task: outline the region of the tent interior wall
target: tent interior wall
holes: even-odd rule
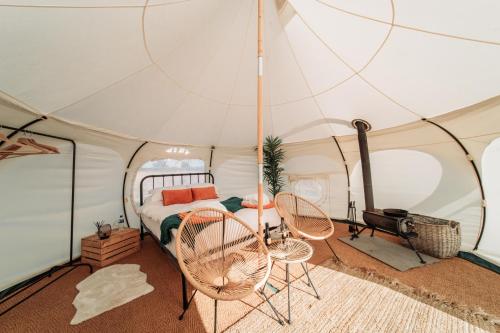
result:
[[[468,160],[461,149],[446,133],[422,120],[406,125],[368,133],[374,178],[375,206],[383,208],[394,205],[414,212],[461,221],[463,233],[462,251],[472,251],[481,227],[481,200],[478,183]],[[68,158],[68,147],[58,142],[49,142],[61,148],[60,156],[35,156],[6,160],[0,163],[1,202],[4,208],[0,212],[0,241],[7,250],[0,253],[1,271],[0,290],[67,259],[68,215],[68,188],[70,165]],[[77,155],[75,239],[91,233],[97,220],[114,221],[122,213],[122,183],[126,166],[134,152],[144,140],[122,137],[50,118],[31,126],[29,130],[71,137],[77,142]],[[288,181],[287,189],[293,189],[301,179],[315,181],[321,189],[321,198],[318,202],[331,216],[345,218],[347,210],[347,180],[341,155],[332,137],[297,143],[289,142],[284,145],[286,151],[285,170]],[[500,135],[500,97],[432,119],[456,135],[469,151],[482,174],[482,156],[487,146]],[[215,176],[217,186],[222,195],[242,195],[254,192],[257,170],[255,166],[255,147],[229,147],[217,146],[214,150],[211,170]],[[147,161],[170,158],[179,159],[168,147],[184,147],[190,150],[189,158],[205,160],[205,169],[209,169],[211,146],[187,146],[182,144],[153,142],[146,145],[137,154],[130,165],[125,190],[125,202],[130,226],[137,227],[139,222],[134,200],[134,184],[138,169]],[[351,199],[357,202],[358,214],[363,208],[363,196],[356,136],[337,137],[351,175]],[[500,264],[500,236],[496,231],[499,217],[489,214],[486,221],[485,235],[475,253],[496,264]],[[0,118],[5,126],[20,126],[39,117],[4,99],[0,104]],[[75,258],[80,252],[80,243],[74,242]],[[29,238],[33,233],[44,237]],[[0,129],[5,135],[10,132]],[[29,205],[18,205],[27,201]],[[16,253],[15,261],[11,253]]]

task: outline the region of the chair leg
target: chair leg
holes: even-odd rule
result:
[[[260,289],[259,292],[262,294],[266,301],[267,302],[274,313],[276,317],[278,322],[279,322],[283,327],[284,323],[281,319],[278,312],[275,307],[274,307],[265,293],[265,287],[263,287],[261,291]]]
[[[406,238],[406,239],[408,243],[412,249],[416,254],[420,260],[420,263],[424,264],[426,263],[423,259],[420,254],[415,248],[408,238]]]
[[[329,243],[327,239],[325,239],[326,244],[327,244],[331,251],[334,257],[337,262],[341,262],[340,258],[337,256],[334,250],[330,244]]]
[[[301,265],[306,275],[310,285],[314,291],[318,300],[320,300],[321,299],[310,277],[308,273],[307,264],[308,263],[301,263]]]
[[[217,331],[217,305],[218,301],[216,298],[214,301],[214,331],[212,332],[216,333]]]
[[[306,274],[307,276],[308,270],[307,262],[306,261],[302,267],[304,270],[304,271]],[[305,284],[310,287],[311,285],[309,278],[308,280]]]
[[[181,320],[183,320],[183,318],[189,307],[196,294],[198,290],[196,289],[191,297],[187,303],[187,305],[183,310],[183,311],[179,317],[178,319]]]
[[[187,310],[188,306],[187,293],[187,284],[186,279],[183,273],[181,273],[182,289],[182,305],[184,310]]]
[[[291,317],[290,300],[290,286],[289,269],[289,265],[287,262],[286,267],[286,280],[287,284],[288,300],[288,323],[291,324]]]
[[[270,288],[273,292],[273,293],[277,294],[276,293],[280,290],[274,286],[270,283],[267,281],[269,281],[269,277],[268,279],[264,285],[263,290],[264,290],[266,286]],[[272,272],[275,262],[276,261],[272,261],[271,267],[270,271]]]

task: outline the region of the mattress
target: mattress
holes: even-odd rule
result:
[[[226,210],[224,206],[217,200],[201,200],[189,204],[165,206],[160,202],[147,202],[141,209],[141,216],[144,224],[159,240],[161,235],[161,224],[165,218],[171,215],[192,210],[196,208],[207,207],[218,208],[222,210]],[[258,213],[257,209],[244,208],[236,212],[235,215],[244,222],[248,224],[254,231],[258,231]],[[269,223],[269,227],[279,226],[281,222],[281,219],[275,208],[263,210],[263,223]],[[172,241],[167,244],[162,246],[170,252],[176,257],[176,251],[175,240],[177,229],[172,229]]]
[[[154,219],[144,214],[141,214],[142,220],[144,224],[154,236],[158,239],[160,239],[161,233],[160,229],[161,223]],[[172,241],[166,244],[167,245],[162,244],[160,245],[169,251],[174,257],[176,257],[175,236],[176,238],[177,229],[173,229],[172,232],[173,238],[172,236]]]

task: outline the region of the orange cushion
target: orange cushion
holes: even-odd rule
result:
[[[190,219],[192,224],[200,224],[216,222],[222,221],[222,217],[218,216],[202,216],[194,214],[195,215],[192,215]],[[179,218],[182,220],[190,213],[188,212],[183,212],[178,214]]]
[[[180,204],[191,203],[193,200],[192,193],[190,189],[177,189],[173,190],[163,190],[162,193],[163,201],[163,205],[166,206],[176,204]]]
[[[210,187],[192,188],[191,189],[194,202],[195,201],[200,200],[215,199],[219,198],[218,197],[214,186],[208,186]]]
[[[245,201],[242,201],[241,205],[246,208],[258,209],[258,205],[257,204],[253,204]],[[263,209],[267,209],[274,208],[274,202],[272,201],[266,205],[263,206]]]

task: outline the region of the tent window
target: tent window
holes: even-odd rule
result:
[[[173,159],[160,159],[162,160],[149,161],[144,164],[138,169],[134,185],[134,200],[137,206],[139,205],[140,187],[140,183],[143,178],[149,175],[171,174],[178,173],[190,173],[205,172],[205,161],[198,159],[185,159],[181,160]],[[148,185],[146,182],[144,189],[147,197],[148,192],[153,188],[148,189]]]
[[[149,161],[144,164],[139,170],[139,172],[143,172],[145,174],[155,174],[166,173],[164,174],[179,173],[204,172],[205,164],[203,160],[197,159],[186,159],[182,160],[172,159],[163,159],[161,160]]]
[[[311,178],[304,178],[300,179],[294,180],[292,182],[293,192],[300,196],[305,198],[316,204],[320,205],[326,198],[326,192],[324,187],[324,183],[321,179]]]

